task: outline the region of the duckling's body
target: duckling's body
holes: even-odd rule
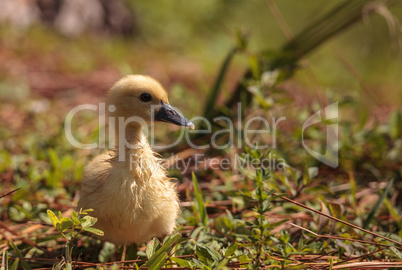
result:
[[[134,242],[138,244],[145,242],[153,236],[161,236],[169,234],[174,230],[177,218],[180,212],[179,202],[174,183],[167,176],[166,171],[162,165],[163,160],[155,155],[142,131],[142,126],[137,123],[132,123],[124,132],[125,140],[130,143],[131,147],[124,146],[123,148],[116,147],[117,150],[111,150],[96,157],[89,163],[84,172],[78,209],[95,209],[89,214],[99,219],[94,227],[101,229],[104,233],[102,240],[108,241],[118,245]],[[136,116],[141,113],[126,113],[128,100],[122,101],[111,92],[108,103],[117,106],[115,116],[122,117]],[[152,89],[147,89],[147,84],[135,85],[139,79],[154,83],[152,78],[136,75],[131,78],[133,88],[131,92],[152,92]],[[129,98],[124,92],[128,89],[119,88],[119,82],[112,89],[118,89],[122,94],[123,99]],[[157,99],[157,94],[151,93],[153,99]],[[190,126],[191,122],[187,121],[185,125]],[[135,106],[137,100],[131,101]],[[167,96],[166,100],[162,104],[167,104]],[[143,105],[149,101],[138,104]],[[118,136],[119,131],[115,131]],[[118,141],[122,141],[122,137]]]
[[[162,160],[155,155],[144,138],[141,143],[144,147],[137,150],[130,150],[131,160],[129,165],[125,162],[119,162],[115,152],[111,151],[98,156],[88,165],[84,173],[81,195],[78,207],[84,209],[92,208],[91,216],[97,217],[98,221],[95,226],[105,233],[102,239],[119,245],[126,243],[142,243],[148,240],[153,236],[160,236],[169,234],[173,231],[180,209],[174,183],[167,177],[165,171],[160,164]],[[140,166],[146,161],[147,166]]]

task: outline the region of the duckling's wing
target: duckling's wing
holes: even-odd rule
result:
[[[87,194],[91,194],[95,192],[99,191],[104,188],[105,183],[109,176],[111,172],[112,165],[111,164],[111,156],[108,152],[103,154],[99,155],[92,160],[87,166],[84,171],[83,175],[82,184],[82,188],[81,193]]]

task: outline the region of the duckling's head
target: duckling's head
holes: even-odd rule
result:
[[[172,123],[181,126],[185,126],[190,128],[194,128],[194,124],[187,119],[170,105],[168,100],[168,96],[166,91],[159,82],[150,77],[141,75],[128,75],[116,82],[111,89],[107,101],[109,115],[113,117],[122,117],[125,119],[132,117],[138,117],[146,123],[153,121],[159,121]]]

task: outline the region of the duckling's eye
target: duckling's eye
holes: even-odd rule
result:
[[[152,100],[152,96],[151,95],[147,93],[142,93],[140,97],[141,101],[146,102],[148,102]]]

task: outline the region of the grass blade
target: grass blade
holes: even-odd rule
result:
[[[393,184],[394,180],[392,178],[388,183],[386,189],[382,193],[379,199],[374,206],[367,217],[367,218],[364,223],[363,226],[364,229],[368,228],[369,225],[373,219],[375,215],[384,202],[384,200],[386,197],[390,189]]]
[[[195,208],[196,208],[199,214],[200,219],[201,223],[205,226],[207,226],[208,221],[208,217],[204,201],[203,200],[202,194],[200,189],[198,183],[197,179],[194,173],[192,173],[192,177],[193,181],[195,198],[194,199]]]
[[[151,270],[157,270],[161,268],[166,260],[168,255],[166,254],[168,253],[164,252],[163,253],[158,256],[158,257],[148,269]]]
[[[236,251],[238,247],[238,243],[234,242],[236,243],[234,243],[228,247],[228,248],[225,254],[225,257],[229,257]]]
[[[180,258],[175,257],[171,257],[170,259],[181,267],[189,267],[190,265],[188,261]]]
[[[165,253],[169,253],[180,240],[182,237],[183,236],[179,233],[176,233],[176,234],[168,236],[166,236],[170,238],[162,245],[162,247],[157,250],[148,261],[145,265],[145,267],[149,267],[153,265],[154,265],[155,261],[158,260],[162,253],[167,252]]]
[[[19,259],[20,258],[16,258],[13,263],[9,269],[10,270],[17,270],[18,269]]]
[[[10,245],[13,249],[17,256],[21,258],[25,258],[24,257],[16,245],[11,241],[10,240]],[[31,270],[31,268],[29,264],[23,259],[21,259],[21,263],[24,269],[27,270]]]

